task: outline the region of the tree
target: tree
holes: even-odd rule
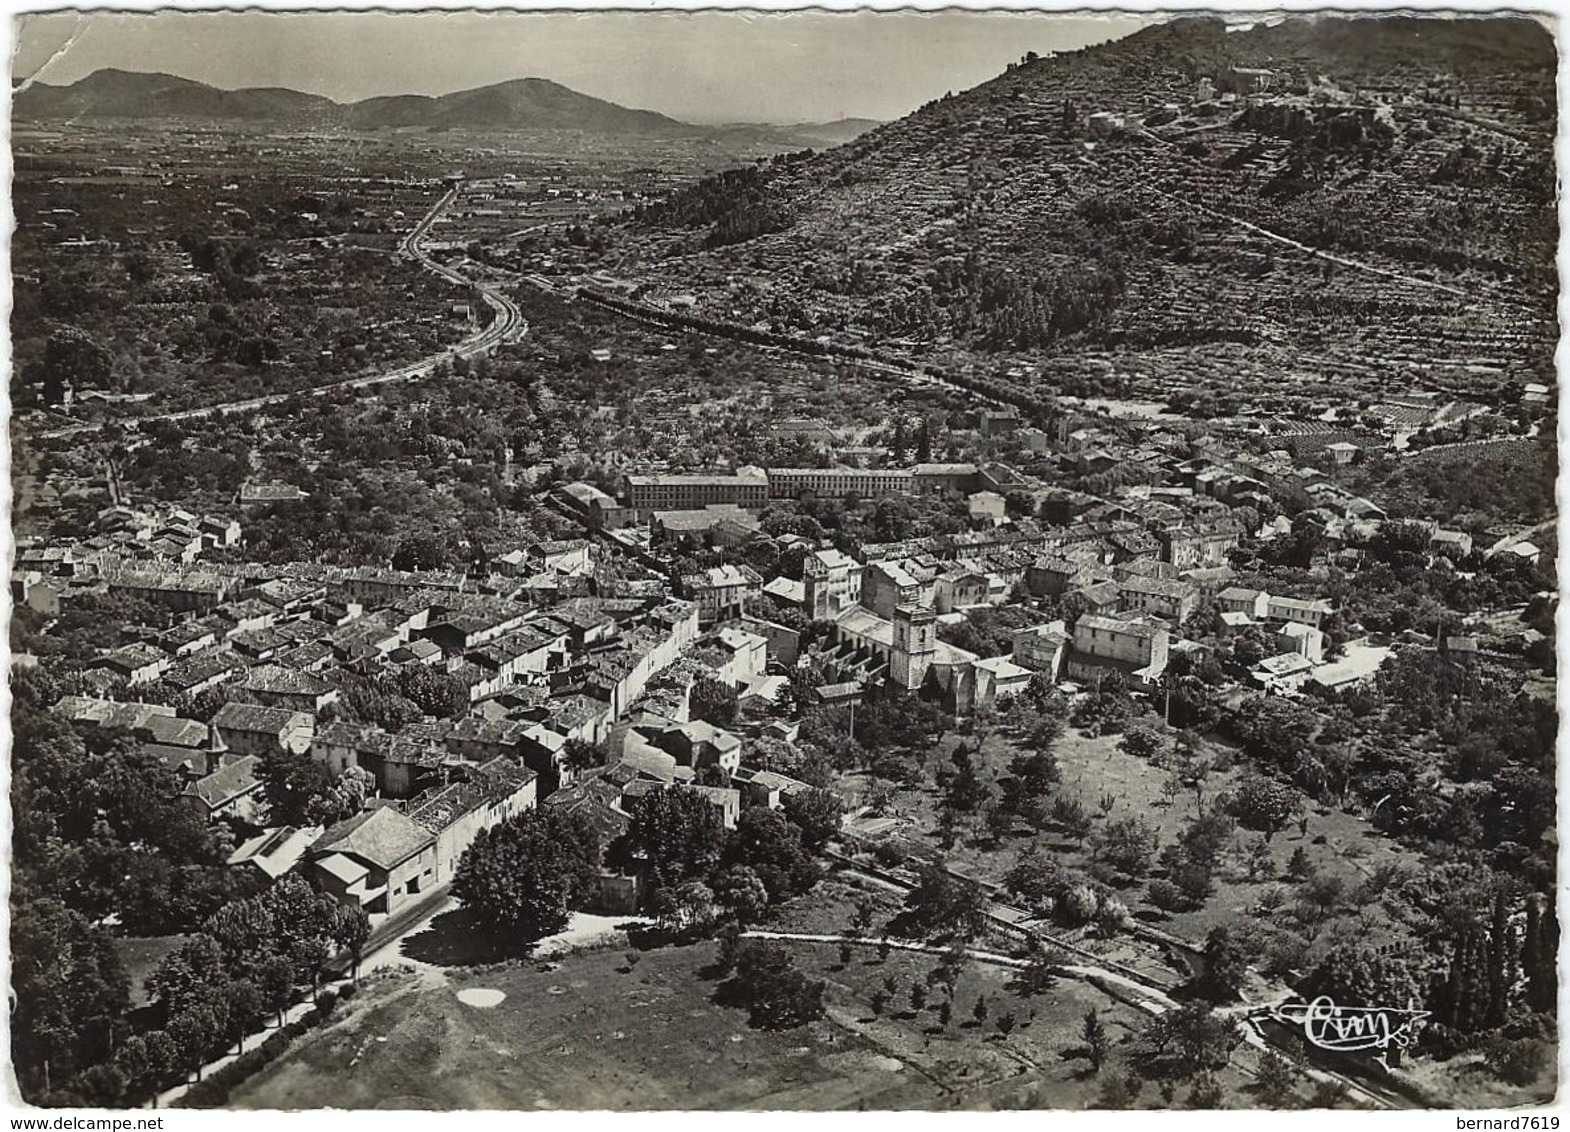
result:
[[[1311,999],[1324,995],[1343,1005],[1377,1005],[1400,1009],[1423,1006],[1423,998],[1418,981],[1406,957],[1398,953],[1377,950],[1359,938],[1341,943],[1330,949],[1297,989],[1305,997]]]
[[[739,925],[744,925],[755,922],[766,913],[768,902],[768,891],[763,882],[754,870],[744,865],[737,865],[724,870],[716,880],[715,889],[718,902],[729,910]]]
[[[986,924],[986,899],[979,885],[972,881],[955,876],[939,865],[930,863],[919,870],[917,886],[906,895],[904,910],[899,918],[907,929],[929,937],[952,937],[964,940],[973,939],[981,934]]]
[[[277,1023],[280,1028],[284,1025],[284,1013],[293,1002],[295,993],[294,969],[288,958],[282,955],[274,955],[265,959],[254,969],[253,978],[263,1004],[277,1014]]]
[[[726,833],[721,812],[701,794],[689,788],[674,787],[650,792],[637,797],[627,809],[631,820],[626,834],[613,848],[613,858],[623,866],[634,867],[641,863],[651,874],[657,874],[665,884],[677,885],[691,878],[707,881],[720,861]]]
[[[1261,1057],[1258,1064],[1256,1086],[1260,1100],[1267,1107],[1275,1109],[1291,1107],[1294,1100],[1292,1090],[1297,1074],[1291,1063],[1274,1050],[1268,1050]]]
[[[450,541],[423,534],[405,535],[400,541],[391,559],[392,568],[401,571],[433,571],[447,569],[452,563],[452,545]]]
[[[1219,1083],[1213,1074],[1205,1072],[1195,1077],[1184,1107],[1193,1110],[1216,1110],[1222,1107],[1224,1100],[1224,1094]]]
[[[822,876],[822,870],[806,849],[801,828],[780,812],[756,805],[743,812],[725,853],[728,863],[749,867],[761,879],[768,892],[771,903],[777,903],[810,890]]]
[[[786,796],[782,806],[784,814],[800,829],[803,842],[808,850],[815,853],[821,851],[840,830],[844,807],[838,795],[828,789],[811,789]]]
[[[1154,728],[1143,726],[1137,726],[1129,729],[1123,736],[1119,743],[1120,750],[1136,758],[1147,761],[1151,760],[1162,750],[1163,744],[1161,736]]]
[[[108,1055],[113,1027],[128,1009],[129,983],[108,934],[54,899],[30,899],[13,904],[11,947],[13,993],[12,1052],[20,1084],[29,1096],[46,1096],[57,1083]]]
[[[989,787],[979,778],[970,750],[962,746],[956,748],[951,758],[955,770],[940,775],[940,784],[945,787],[945,804],[956,813],[967,814],[977,812],[986,802],[990,794]]]
[[[1097,853],[1099,858],[1123,875],[1137,879],[1149,871],[1156,848],[1156,833],[1150,825],[1136,814],[1104,825],[1097,840]]]
[[[740,997],[749,1010],[751,1024],[758,1028],[775,1030],[792,1028],[823,1017],[825,1011],[823,1001],[825,983],[808,978],[796,968],[790,955],[780,944],[769,941],[748,941],[738,956],[735,980],[739,985]]]
[[[1241,946],[1235,941],[1229,928],[1223,924],[1212,928],[1208,934],[1204,948],[1205,968],[1202,980],[1204,993],[1214,1001],[1219,1002],[1235,1000],[1247,972],[1247,957]]]
[[[730,727],[736,719],[738,708],[738,693],[734,687],[714,677],[705,675],[701,677],[693,684],[689,697],[689,712],[693,718],[705,720],[720,727]]]
[[[1060,827],[1067,837],[1077,845],[1082,844],[1090,834],[1092,827],[1092,819],[1083,802],[1076,798],[1059,797],[1053,800],[1051,811],[1051,820]]]
[[[1235,1021],[1216,1015],[1208,1004],[1190,1001],[1153,1019],[1136,1039],[1133,1061],[1145,1076],[1158,1080],[1180,1080],[1206,1070],[1218,1070],[1226,1064],[1231,1052],[1243,1038]]]
[[[599,848],[597,836],[579,816],[552,809],[526,811],[478,836],[460,860],[453,881],[453,893],[481,926],[499,936],[533,940],[561,929],[567,921],[569,910],[587,899],[595,887]]]
[[[279,824],[308,825],[321,808],[320,799],[327,795],[333,786],[330,772],[324,763],[311,758],[309,754],[278,748],[263,754],[257,769],[263,796],[267,803],[269,821]]]
[[[1031,845],[1017,860],[1015,864],[1004,877],[1005,888],[1011,894],[1025,901],[1030,908],[1037,910],[1044,909],[1056,894],[1062,883],[1062,875],[1055,863],[1047,859],[1036,845]]]
[[[1018,755],[1009,762],[1009,775],[999,782],[1002,793],[1002,807],[1006,812],[1019,815],[1037,829],[1044,828],[1053,813],[1048,807],[1053,792],[1062,777],[1058,762],[1049,745],[1031,752]]]
[[[1086,1056],[1090,1063],[1093,1073],[1099,1073],[1105,1063],[1110,1050],[1110,1039],[1105,1026],[1095,1008],[1088,1008],[1083,1016],[1082,1029],[1082,1038],[1085,1044]]]
[[[1302,803],[1297,791],[1285,783],[1260,775],[1254,775],[1247,778],[1239,785],[1230,802],[1229,809],[1245,827],[1265,834],[1267,842],[1280,830],[1286,826]]]

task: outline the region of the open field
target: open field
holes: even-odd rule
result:
[[[1114,1052],[1102,1075],[1123,1071],[1121,1042],[1141,1024],[1139,1011],[1086,983],[1064,978],[1046,994],[1023,998],[1011,989],[1012,972],[974,961],[967,963],[957,986],[951,1025],[939,1026],[936,991],[919,1015],[910,1009],[909,990],[935,965],[932,957],[894,952],[885,962],[863,947],[843,969],[832,945],[788,943],[803,971],[827,981],[828,1017],[803,1029],[774,1033],[751,1029],[743,1012],[714,1003],[713,943],[647,950],[630,970],[622,950],[581,951],[552,964],[523,963],[474,969],[429,967],[369,984],[337,1021],[316,1032],[232,1094],[230,1105],[242,1109],[286,1108],[735,1109],[1084,1108],[1095,1099],[1101,1081],[1075,1051],[1085,1010],[1097,1009],[1113,1038]],[[827,932],[841,928],[858,892],[832,879],[809,898],[785,909],[770,929]],[[1244,1046],[1220,1079],[1229,1096],[1247,1087],[1253,1054]],[[458,996],[482,988],[506,996],[494,1007],[467,1005]],[[899,989],[879,1019],[870,999],[891,978]],[[995,1024],[1005,1012],[1014,1015],[1017,1027],[1005,1038]],[[976,1023],[973,1007],[984,995],[989,1007],[986,1023]]]

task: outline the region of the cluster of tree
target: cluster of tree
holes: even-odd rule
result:
[[[466,850],[455,872],[452,891],[475,922],[498,938],[525,944],[563,928],[571,911],[584,906],[596,895],[602,849],[598,834],[582,816],[552,807],[528,810],[482,833]]]
[[[125,930],[151,935],[190,929],[234,894],[237,878],[223,863],[233,847],[226,827],[211,825],[181,797],[185,781],[126,734],[95,728],[80,734],[42,706],[52,691],[47,677],[18,673],[13,680],[13,745],[11,797],[15,823],[13,838],[13,892],[20,905],[34,899],[53,900],[93,921],[115,915]]]
[[[105,933],[53,900],[22,905],[12,927],[17,1001],[13,1019],[13,1056],[25,1094],[36,1103],[109,1106],[139,1103],[199,1068],[259,1025],[295,1003],[301,985],[316,989],[331,958],[347,950],[357,964],[370,924],[361,910],[346,908],[292,874],[260,894],[223,905],[149,977],[147,988],[154,998],[154,1011],[135,1026],[127,1016],[130,986]]]
[[[769,904],[776,904],[812,889],[822,874],[814,855],[839,829],[842,807],[831,791],[815,789],[791,797],[780,811],[754,805],[743,811],[734,830],[726,830],[719,810],[699,792],[678,788],[648,793],[635,801],[629,811],[632,820],[626,835],[611,846],[609,859],[618,866],[641,872],[650,901],[665,889],[677,890],[689,882],[701,882],[720,893],[743,894],[754,891],[752,881],[760,883]]]
[[[394,671],[379,671],[367,677],[345,672],[339,679],[341,694],[339,715],[346,720],[376,725],[390,732],[396,732],[406,725],[426,717],[453,719],[468,709],[469,688],[454,676],[429,666],[409,665]]]

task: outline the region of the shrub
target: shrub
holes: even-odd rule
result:
[[[1191,908],[1193,904],[1189,897],[1170,880],[1157,879],[1150,882],[1147,889],[1147,900],[1153,906],[1164,911],[1175,913],[1185,911]]]
[[[1059,899],[1056,908],[1059,919],[1068,926],[1081,926],[1090,922],[1096,915],[1099,903],[1095,889],[1086,884],[1075,884],[1066,888]]]
[[[344,985],[338,992],[339,1000],[347,1000],[355,996],[358,991],[358,986],[352,982]]]
[[[876,862],[885,867],[894,867],[904,864],[908,857],[906,851],[896,843],[888,842],[881,842],[875,847],[873,855]]]
[[[1544,1044],[1530,1039],[1506,1039],[1501,1038],[1490,1042],[1485,1049],[1484,1060],[1488,1068],[1504,1081],[1517,1086],[1529,1085],[1537,1078],[1547,1061],[1547,1054]]]
[[[1119,899],[1108,895],[1099,899],[1095,914],[1095,921],[1098,931],[1104,936],[1111,936],[1126,930],[1131,919],[1128,907]]]

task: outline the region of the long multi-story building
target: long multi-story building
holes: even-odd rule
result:
[[[742,468],[732,474],[679,474],[627,475],[626,480],[627,506],[638,513],[679,510],[699,510],[711,504],[731,504],[753,510],[765,507],[770,494],[768,475],[760,468]]]
[[[796,498],[808,494],[821,497],[844,498],[877,498],[898,494],[910,494],[914,488],[914,476],[909,470],[893,470],[839,467],[835,468],[772,468],[767,471],[768,493],[771,498]]]

